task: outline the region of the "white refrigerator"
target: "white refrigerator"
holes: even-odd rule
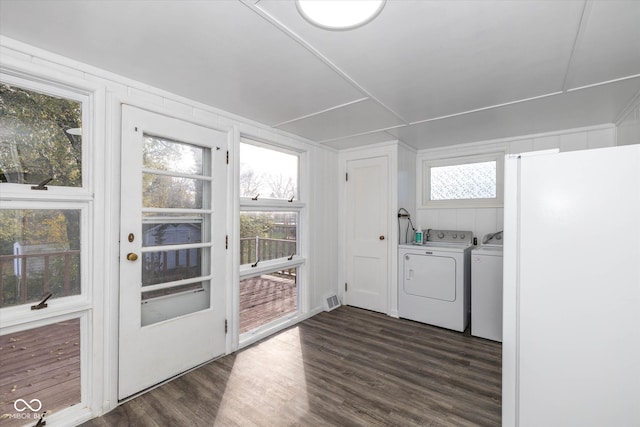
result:
[[[503,323],[503,426],[537,427],[640,426],[640,145],[561,153],[531,153],[507,157],[505,164],[505,193]]]

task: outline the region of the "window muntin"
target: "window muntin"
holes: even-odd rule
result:
[[[240,142],[240,198],[249,198],[287,200],[295,200],[299,199],[298,190],[298,178],[299,156],[292,154],[243,142]]]
[[[296,315],[301,310],[299,273],[305,261],[301,253],[302,230],[301,222],[306,205],[300,201],[301,194],[299,172],[304,154],[255,141],[242,138],[240,144],[240,189],[240,240],[238,249],[240,262],[240,336],[253,336],[259,330],[268,328]]]
[[[141,324],[145,326],[197,311],[209,308],[210,304],[208,295],[211,288],[211,281],[206,279],[211,275],[211,193],[212,177],[211,148],[187,143],[144,133],[142,151],[142,249],[141,264],[142,297]]]
[[[51,81],[47,75],[39,73],[37,78],[26,77],[22,70],[9,65],[6,72],[0,75],[0,204],[0,215],[21,210],[35,213],[35,221],[28,220],[27,227],[37,227],[42,232],[67,229],[67,238],[46,240],[44,245],[61,244],[64,251],[59,256],[51,252],[30,254],[25,267],[17,260],[23,280],[31,281],[31,266],[42,279],[35,290],[27,285],[27,298],[0,305],[0,331],[6,339],[19,329],[33,339],[35,331],[42,331],[48,337],[62,333],[63,324],[69,325],[86,342],[60,337],[66,345],[73,346],[75,353],[63,354],[62,348],[53,350],[58,362],[74,370],[74,377],[61,373],[53,376],[67,378],[57,387],[44,384],[46,391],[40,395],[35,379],[25,379],[49,416],[60,411],[75,413],[90,405],[84,390],[90,382],[94,369],[80,371],[79,364],[67,364],[64,360],[85,360],[90,346],[91,329],[88,318],[92,304],[90,280],[93,253],[90,236],[95,231],[92,204],[94,193],[93,183],[102,176],[101,167],[94,171],[91,167],[96,152],[92,146],[92,107],[96,98],[101,98],[103,90],[96,85],[73,78]],[[35,362],[27,357],[15,366],[21,373],[38,372],[47,367],[46,360],[41,357]],[[46,301],[48,308],[32,311],[30,307],[43,298],[47,285],[46,276],[52,297]],[[35,191],[32,187],[49,179],[47,191]],[[67,218],[65,226],[56,226],[56,216],[60,213]],[[26,418],[12,419],[20,425],[24,424]],[[4,237],[5,227],[0,225],[0,233]],[[26,128],[30,138],[24,138]],[[22,258],[11,253],[11,258]],[[7,271],[0,271],[1,278]],[[13,261],[10,270],[14,274]],[[65,314],[61,318],[61,308]]]
[[[82,125],[82,102],[70,99],[52,96],[0,82],[0,182],[23,184],[36,184],[51,178],[50,186],[82,187]]]
[[[51,293],[53,299],[66,296],[79,295],[81,290],[81,209],[0,209],[0,308],[36,302],[42,299],[44,295]]]
[[[298,229],[298,212],[264,211],[242,211],[240,215],[240,264],[243,265],[272,260],[291,257],[297,253]]]
[[[502,205],[503,184],[503,153],[491,154],[447,159],[427,160],[422,162],[423,177],[422,184],[422,207],[498,207]]]

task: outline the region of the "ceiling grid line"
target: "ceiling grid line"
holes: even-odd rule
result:
[[[592,0],[585,0],[580,20],[570,55],[568,61],[562,85],[562,91],[565,92],[567,91],[567,83],[573,66],[575,53],[577,48],[580,44],[587,26],[588,20],[592,7]]]
[[[418,121],[412,122],[408,125],[413,125],[425,123],[455,117],[461,116],[474,113],[503,107],[530,101],[549,97],[558,95],[564,93],[561,91],[557,91],[551,93],[517,100],[508,102],[479,108],[475,109],[452,114],[422,120]]]
[[[250,4],[243,0],[238,0],[248,8],[271,24],[306,49],[341,77],[367,97],[389,112],[402,122],[408,124],[408,120],[394,110],[389,107],[374,95],[367,90],[319,51],[307,42],[300,36],[277,19],[262,9],[258,6]],[[312,113],[309,117],[314,115]]]
[[[291,123],[308,118],[321,114],[345,107],[351,105],[368,100],[368,97],[364,97],[355,100],[338,105],[316,112],[312,113],[289,120],[277,124],[271,125],[274,127],[279,127],[283,125]]]
[[[49,67],[51,61],[67,70],[83,64],[177,96],[182,102],[190,100],[261,123],[281,135],[296,135],[339,150],[397,139],[418,150],[488,140],[615,123],[640,92],[640,0],[587,0],[502,2],[493,0],[462,0],[454,2],[412,1],[389,1],[381,15],[364,27],[348,32],[324,31],[305,21],[292,0],[179,1],[152,2],[133,0],[124,6],[118,2],[95,2],[23,0],[2,0],[0,20],[1,49],[19,43],[51,53],[35,60]],[[154,33],[158,23],[169,23],[177,31]],[[139,61],[139,51],[145,51],[145,61]]]

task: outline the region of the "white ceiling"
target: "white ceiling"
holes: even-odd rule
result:
[[[298,13],[294,1],[276,0],[159,1],[57,0],[0,0],[0,34],[337,148],[343,148],[398,139],[418,149],[614,122],[640,90],[640,1],[570,1],[466,1],[388,0],[381,14],[369,24],[350,31],[326,31],[309,24]]]

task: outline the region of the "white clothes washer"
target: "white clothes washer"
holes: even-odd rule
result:
[[[398,308],[400,317],[462,332],[466,330],[469,323],[470,313],[470,267],[473,233],[469,231],[428,230],[424,244],[399,245],[399,287]]]
[[[483,244],[472,251],[471,308],[471,334],[480,337],[496,341],[502,342],[503,288],[503,234],[501,230],[500,232],[488,234],[483,238]]]

